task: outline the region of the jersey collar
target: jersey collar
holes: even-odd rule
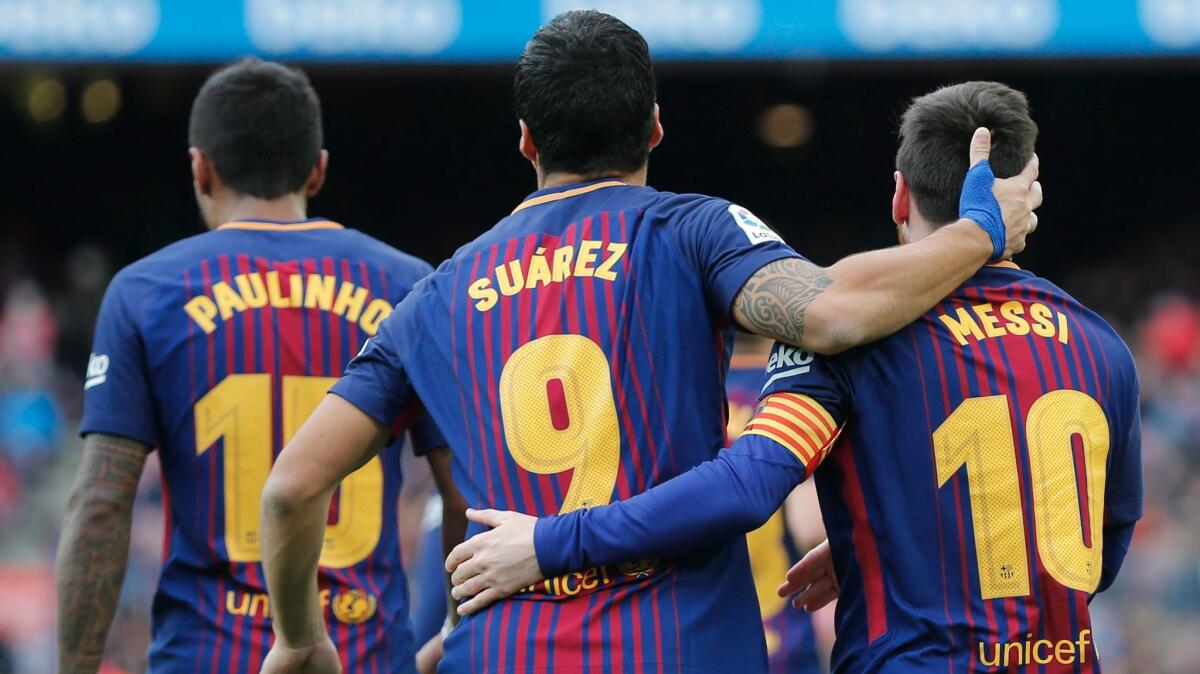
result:
[[[537,191],[528,196],[525,200],[512,211],[516,213],[530,207],[586,194],[600,189],[623,186],[627,186],[630,184],[620,180],[607,178],[558,186]]]
[[[236,229],[259,231],[305,231],[321,229],[344,229],[343,225],[325,218],[318,217],[297,221],[287,221],[263,219],[243,219],[224,223],[216,228],[219,230]]]

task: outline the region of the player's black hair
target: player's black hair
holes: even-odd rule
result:
[[[1028,103],[1024,94],[999,82],[972,81],[941,88],[913,100],[903,115],[900,127],[900,145],[896,158],[896,166],[908,183],[919,211],[934,224],[941,225],[958,220],[961,186],[968,168],[970,140],[976,128],[985,127],[991,130],[992,143],[990,161],[994,174],[1001,179],[1019,174],[1033,154],[1039,128],[1030,116]]]
[[[245,58],[219,69],[208,78],[193,102],[189,125],[189,144],[205,152],[211,158],[222,181],[238,193],[265,199],[273,199],[298,190],[304,185],[319,155],[323,142],[320,102],[306,75],[302,71],[255,58]]]
[[[595,177],[636,171],[647,162],[649,140],[654,130],[655,78],[647,44],[639,33],[613,16],[592,9],[563,12],[533,35],[518,63],[514,83],[515,108],[518,118],[524,120],[538,149],[540,165],[545,172],[566,172]]]

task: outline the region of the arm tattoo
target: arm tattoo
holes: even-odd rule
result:
[[[108,630],[119,600],[128,554],[132,508],[136,490],[149,448],[135,441],[111,435],[89,434],[85,440],[82,462],[68,504],[59,547],[57,565],[59,669],[63,674],[94,673],[99,669]]]
[[[742,288],[735,300],[735,316],[743,327],[755,333],[795,345],[801,344],[805,331],[806,311],[811,304],[833,281],[822,268],[810,262],[796,258],[773,261],[755,273]]]

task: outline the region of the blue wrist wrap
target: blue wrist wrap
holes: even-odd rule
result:
[[[961,192],[959,208],[959,217],[969,219],[977,223],[991,238],[994,247],[992,259],[999,259],[1003,254],[1006,247],[1006,233],[1001,210],[992,190],[995,177],[988,160],[983,160],[971,167],[966,175]]]

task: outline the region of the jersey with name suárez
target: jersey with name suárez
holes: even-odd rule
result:
[[[748,210],[713,197],[673,194],[605,179],[538,191],[480,238],[461,249],[399,305],[333,390],[375,418],[388,418],[417,394],[452,444],[456,480],[471,506],[546,515],[623,500],[715,456],[724,439],[724,379],[732,342],[731,302],[749,277],[764,264],[796,254]],[[743,538],[678,558],[638,560],[578,570],[539,583],[461,622],[447,641],[441,672],[754,672],[766,669],[762,632]]]
[[[101,307],[87,379],[81,430],[123,436],[159,448],[167,522],[162,573],[154,600],[149,664],[151,673],[258,673],[272,639],[259,539],[259,498],[274,457],[308,416],[362,344],[431,266],[358,232],[319,219],[296,223],[241,221],[177,242],[123,269],[112,281]],[[323,611],[347,672],[414,672],[414,649],[408,621],[408,592],[399,554],[396,508],[401,479],[399,445],[389,448],[343,482],[333,502],[321,558],[320,583]],[[435,427],[411,408],[413,445],[420,450],[445,444]]]

